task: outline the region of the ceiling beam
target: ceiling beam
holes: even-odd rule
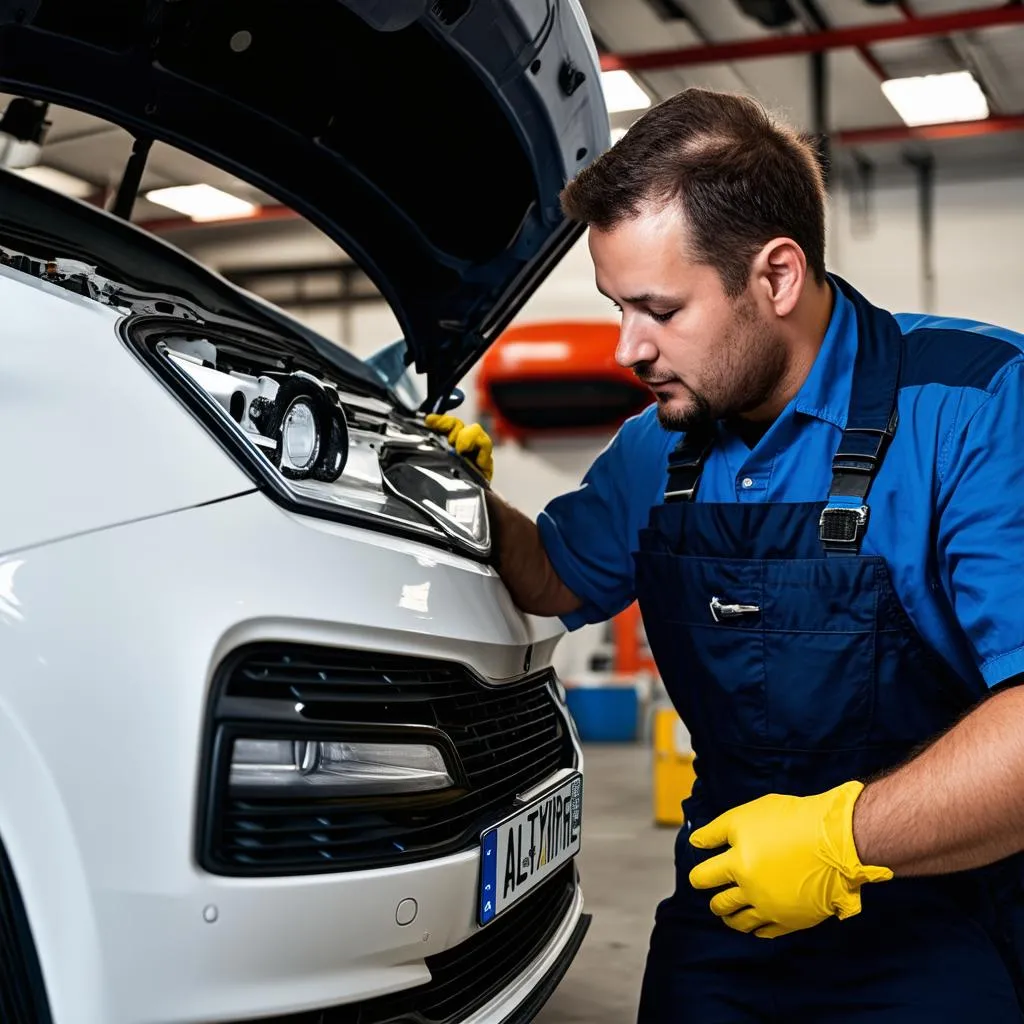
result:
[[[861,145],[899,141],[918,140],[941,140],[997,134],[1016,131],[1024,131],[1024,114],[991,117],[980,120],[917,126],[896,125],[844,130],[833,133],[833,139],[843,145]]]
[[[798,6],[810,22],[810,26],[814,32],[824,32],[831,31],[833,27],[826,19],[818,4],[818,0],[797,0]],[[856,49],[861,58],[880,81],[885,81],[890,77],[867,46],[859,45]]]
[[[817,52],[851,47],[855,48],[892,40],[942,35],[1006,25],[1024,25],[1024,5],[1012,4],[937,15],[920,16],[882,23],[835,29],[822,32],[790,35],[780,35],[748,40],[624,54],[605,54],[600,57],[602,70],[651,70]]]

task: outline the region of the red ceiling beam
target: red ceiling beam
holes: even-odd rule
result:
[[[913,140],[943,140],[978,136],[1024,130],[1024,115],[1006,115],[977,120],[910,127],[905,125],[882,126],[873,128],[844,130],[834,133],[833,139],[843,145],[856,145]]]
[[[758,39],[625,54],[602,54],[601,61],[602,70],[630,70],[640,71],[791,55],[862,46],[893,40],[941,35],[1007,25],[1024,25],[1024,5],[1010,4],[946,14],[914,17],[884,23],[835,29],[821,32],[790,35],[774,35]]]

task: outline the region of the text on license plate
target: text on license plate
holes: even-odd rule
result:
[[[505,821],[483,833],[481,840],[481,880],[479,921],[483,925],[505,910],[579,852],[581,842],[582,776],[577,774],[537,798]]]

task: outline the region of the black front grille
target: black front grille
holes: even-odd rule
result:
[[[215,749],[203,861],[210,870],[234,874],[279,874],[345,870],[408,862],[446,854],[476,845],[483,829],[514,809],[516,795],[538,784],[560,768],[574,766],[575,757],[564,719],[550,693],[548,672],[511,685],[487,686],[461,666],[391,655],[286,645],[260,645],[235,656],[222,673],[215,710]],[[268,735],[299,739],[316,737],[393,739],[423,729],[447,754],[456,786],[442,792],[418,795],[332,799],[231,799],[226,784],[233,736]]]
[[[4,849],[0,845],[0,1020],[5,1024],[48,1024],[51,1020],[36,953],[17,883]]]
[[[428,984],[362,1003],[274,1018],[266,1024],[447,1024],[461,1020],[493,998],[527,968],[551,940],[571,908],[576,888],[576,869],[570,862],[536,890],[468,940],[448,951],[425,959],[432,978]]]

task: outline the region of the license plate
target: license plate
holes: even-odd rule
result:
[[[481,839],[481,881],[479,911],[480,924],[485,925],[516,902],[577,854],[581,844],[582,776],[577,773],[533,800],[521,810],[483,833]]]

